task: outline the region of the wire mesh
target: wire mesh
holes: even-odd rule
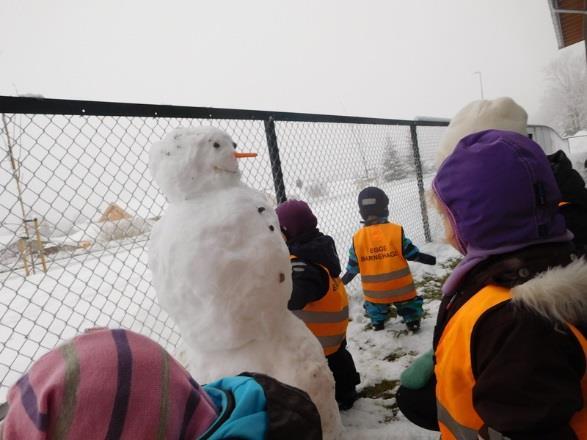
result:
[[[279,146],[288,198],[299,198],[308,202],[319,220],[319,227],[334,238],[340,255],[343,259],[352,241],[353,234],[361,225],[357,202],[357,196],[360,190],[368,186],[379,186],[386,192],[390,199],[390,221],[404,225],[405,234],[416,242],[425,242],[425,237],[419,203],[419,196],[409,126],[402,126],[284,122],[278,125]]]
[[[437,165],[436,153],[439,141],[446,129],[445,127],[427,126],[417,126],[418,148],[421,157],[423,173],[423,183],[426,195],[426,202],[428,199],[432,180],[436,172],[438,164]],[[444,228],[443,223],[437,211],[434,207],[429,207],[427,213],[431,236],[433,241],[441,240],[444,236]]]
[[[424,242],[425,235],[410,126],[354,123],[276,121],[272,129],[267,119],[215,119],[3,113],[1,130],[0,183],[3,187],[0,202],[0,400],[4,399],[7,389],[28,369],[32,362],[64,340],[90,327],[126,327],[152,338],[174,353],[180,343],[180,336],[173,322],[159,306],[147,265],[148,241],[151,228],[164,212],[167,201],[152,180],[148,168],[149,146],[177,126],[214,125],[229,132],[241,150],[259,153],[256,159],[241,163],[243,182],[264,193],[276,204],[281,193],[308,201],[317,215],[321,229],[334,237],[343,263],[354,232],[360,225],[356,197],[361,188],[371,185],[381,186],[390,196],[390,219],[403,225],[406,233],[416,244]],[[428,181],[433,170],[431,155],[442,129],[420,126],[418,132],[424,181]]]

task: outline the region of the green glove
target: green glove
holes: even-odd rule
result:
[[[404,370],[400,376],[400,384],[406,388],[415,390],[423,388],[428,382],[434,371],[433,350],[430,350],[419,357],[405,370]]]

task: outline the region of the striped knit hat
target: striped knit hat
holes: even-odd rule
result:
[[[9,409],[4,422],[4,440],[19,439],[35,440],[40,439],[193,439],[202,434],[217,417],[217,410],[208,396],[180,365],[160,346],[146,337],[127,330],[95,329],[80,335],[43,356],[31,368],[10,390],[8,395]]]

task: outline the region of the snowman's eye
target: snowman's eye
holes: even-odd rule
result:
[[[214,142],[213,147],[216,148],[220,148],[220,144],[218,142]]]
[[[233,148],[236,149],[237,147],[237,143],[235,142],[233,142]]]

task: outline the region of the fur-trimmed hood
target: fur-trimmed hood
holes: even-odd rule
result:
[[[581,258],[563,267],[554,267],[540,274],[528,281],[515,287],[511,291],[513,298],[513,303],[534,311],[552,321],[575,324],[587,325],[587,260]]]

